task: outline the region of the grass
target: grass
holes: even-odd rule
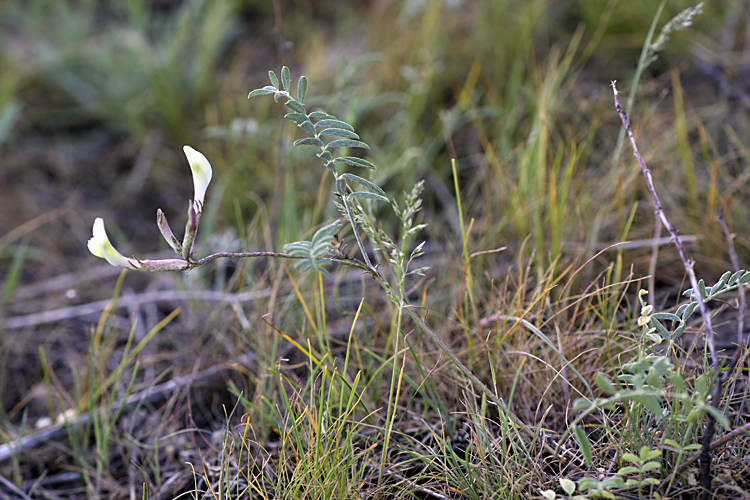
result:
[[[693,498],[700,494],[696,455],[709,413],[720,423],[712,463],[716,496],[740,496],[748,487],[747,468],[736,458],[747,455],[747,371],[735,370],[710,407],[711,369],[698,323],[687,322],[681,338],[671,338],[680,324],[658,314],[684,312],[686,280],[677,254],[655,225],[651,200],[635,163],[616,148],[620,123],[607,85],[616,78],[623,95],[635,97],[629,116],[670,220],[686,238],[698,275],[710,286],[732,267],[717,216],[723,208],[741,266],[748,261],[748,169],[744,31],[741,1],[725,8],[708,5],[690,28],[673,33],[650,66],[638,61],[643,45],[692,2],[667,2],[660,17],[653,2],[547,2],[359,2],[349,10],[330,2],[271,6],[258,2],[52,2],[36,0],[0,6],[0,149],[4,157],[0,186],[0,329],[0,494],[13,498],[557,498],[606,495],[622,498]],[[379,167],[367,177],[412,214],[401,218],[384,203],[367,213],[393,241],[374,232],[363,238],[388,290],[359,270],[329,264],[330,277],[300,271],[282,259],[217,260],[184,274],[123,274],[89,255],[85,247],[94,217],[105,216],[111,240],[126,255],[166,255],[152,223],[157,207],[179,226],[191,183],[178,148],[188,143],[208,156],[215,170],[199,232],[198,253],[278,251],[290,241],[307,240],[338,215],[328,195],[337,186],[308,149],[291,147],[303,134],[270,98],[244,99],[250,90],[266,85],[266,71],[284,64],[310,79],[306,110],[322,109],[351,124],[370,147],[362,157]],[[737,290],[710,301],[725,358],[736,353]],[[349,228],[338,233],[343,252],[357,257],[359,244]],[[405,274],[410,253],[425,240],[409,269],[429,266],[423,276]],[[467,368],[461,370],[430,332]]]

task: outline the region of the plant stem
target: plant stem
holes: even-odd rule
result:
[[[706,328],[705,337],[710,354],[716,378],[716,382],[710,402],[711,406],[717,407],[723,381],[720,371],[720,362],[716,351],[714,334],[711,324],[711,318],[694,272],[694,261],[688,258],[677,231],[666,216],[655,188],[651,172],[640,154],[635,141],[631,125],[625,112],[621,107],[616,86],[616,81],[612,81],[615,105],[633,148],[633,153],[639,164],[646,180],[649,191],[655,207],[655,212],[671,235],[691,284],[693,297],[697,302]],[[703,494],[704,498],[711,498],[710,444],[715,430],[715,419],[710,413],[707,418],[707,426],[701,442],[701,463],[699,481],[704,490]]]

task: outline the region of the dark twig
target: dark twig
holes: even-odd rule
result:
[[[694,261],[688,258],[677,231],[669,221],[665,214],[656,190],[651,173],[639,151],[633,133],[632,128],[625,112],[620,105],[616,81],[612,81],[615,105],[632,146],[634,155],[638,162],[645,177],[654,206],[656,215],[667,229],[672,237],[692,286],[692,295],[698,304],[706,329],[705,337],[716,375],[716,387],[714,388],[710,404],[716,408],[723,380],[720,374],[720,363],[716,351],[714,334],[711,324],[711,318],[702,296],[697,278],[694,271]],[[711,497],[710,445],[715,429],[715,420],[712,415],[708,413],[706,430],[702,440],[700,476],[699,480],[702,487],[705,499]]]

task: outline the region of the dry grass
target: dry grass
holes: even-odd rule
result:
[[[334,2],[258,4],[224,1],[208,14],[198,1],[165,1],[141,10],[94,2],[59,2],[58,23],[50,21],[47,0],[0,6],[0,275],[4,281],[0,309],[0,497],[20,498],[531,498],[550,488],[563,495],[559,479],[610,478],[640,446],[663,450],[659,492],[678,499],[697,496],[695,451],[665,444],[666,433],[687,447],[702,435],[702,422],[661,422],[629,400],[590,414],[582,423],[595,447],[591,466],[569,431],[575,399],[604,397],[596,372],[615,378],[639,354],[664,352],[687,383],[684,394],[695,394],[706,367],[699,323],[668,351],[650,344],[639,325],[638,289],[649,288],[649,266],[656,268],[648,301],[660,312],[674,311],[686,286],[677,254],[667,242],[655,247],[653,210],[637,166],[626,153],[611,167],[620,122],[610,102],[609,79],[628,82],[655,8],[651,2],[526,3],[358,2],[341,10]],[[534,435],[530,436],[464,376],[407,314],[397,329],[398,310],[377,286],[358,271],[335,268],[323,284],[272,259],[214,262],[185,274],[126,274],[95,259],[85,250],[94,217],[103,216],[115,245],[126,254],[164,254],[153,220],[157,207],[179,215],[190,192],[190,178],[178,147],[189,143],[210,157],[215,172],[200,233],[199,252],[278,250],[336,216],[328,195],[333,187],[308,152],[290,146],[298,134],[270,99],[245,101],[248,91],[264,84],[267,70],[283,63],[312,81],[308,102],[355,124],[378,168],[370,178],[395,197],[425,178],[426,255],[415,266],[430,265],[427,277],[408,280],[407,297],[440,338]],[[716,215],[724,208],[741,264],[750,258],[748,149],[746,17],[738,0],[722,10],[711,5],[688,31],[677,33],[641,81],[631,118],[671,219],[685,236],[698,273],[710,284],[731,268]],[[745,498],[748,486],[747,439],[722,429],[713,461],[717,497]],[[748,424],[748,386],[743,347],[741,368],[727,382],[720,407],[736,430]],[[714,311],[724,349],[734,349],[737,295],[728,294]],[[376,213],[384,230],[396,231],[399,223],[386,208]],[[661,404],[679,416],[675,387]],[[668,5],[659,26],[688,4]],[[457,158],[458,206],[450,159]],[[341,235],[350,252],[356,246],[351,235]],[[635,487],[616,494],[637,499]]]

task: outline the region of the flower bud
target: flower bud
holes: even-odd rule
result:
[[[180,243],[174,235],[162,210],[158,208],[157,213],[157,224],[162,235],[167,242],[171,247],[178,255],[182,255],[182,247]]]

